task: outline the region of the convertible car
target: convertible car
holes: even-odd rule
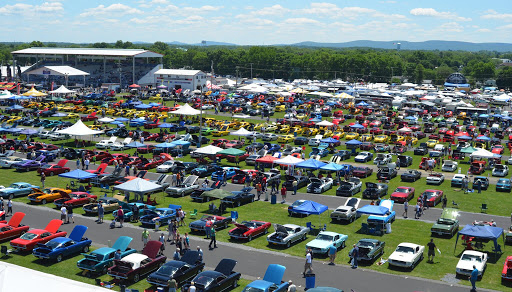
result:
[[[388,185],[386,184],[381,183],[365,182],[366,188],[363,192],[363,198],[372,199],[379,199],[379,198],[387,195],[388,191]]]
[[[81,225],[76,225],[68,237],[58,237],[51,240],[45,244],[37,244],[33,251],[33,255],[39,259],[50,260],[54,260],[58,262],[61,262],[63,258],[83,252],[83,253],[87,253],[91,244],[92,244],[92,240],[83,237],[88,228],[88,227]]]
[[[194,221],[189,224],[189,228],[190,228],[192,232],[205,232],[206,224],[207,220],[212,220],[214,228],[217,229],[227,228],[230,223],[232,222],[232,218],[230,217],[225,217],[213,215],[204,215],[198,220]]]
[[[0,239],[1,241],[19,237],[24,234],[29,230],[29,226],[21,224],[21,222],[25,215],[26,214],[21,212],[17,212],[10,218],[9,222],[4,221],[0,221]]]
[[[366,238],[364,239],[360,239],[356,245],[359,250],[357,261],[373,262],[378,258],[384,254],[385,242],[375,239],[370,239]],[[353,258],[353,249],[351,249],[349,253],[350,260]]]
[[[97,200],[97,196],[95,195],[90,194],[86,192],[70,192],[67,197],[65,195],[63,198],[54,200],[54,204],[55,204],[57,208],[61,208],[63,205],[66,206],[79,207],[84,205],[87,204],[95,202]]]
[[[0,189],[0,196],[5,199],[12,199],[16,197],[25,196],[30,194],[33,192],[33,188],[37,188],[39,187],[23,182],[15,182],[17,183],[12,183],[9,187],[2,189]]]
[[[231,229],[228,233],[231,239],[236,239],[243,240],[252,241],[253,238],[263,234],[267,234],[268,230],[271,226],[271,222],[266,222],[254,220],[250,221],[244,221],[241,223],[235,223],[235,228]]]
[[[388,261],[389,265],[404,268],[412,269],[423,259],[423,255],[425,247],[423,246],[411,243],[402,243],[397,246],[395,251],[389,256]]]
[[[242,274],[233,271],[237,261],[230,259],[224,259],[219,262],[215,270],[204,271],[198,274],[192,281],[196,287],[197,291],[206,292],[224,291],[229,287],[235,288],[238,286],[238,282]],[[187,284],[182,287],[182,291],[189,291],[189,286],[191,285]]]
[[[65,197],[63,196],[68,196],[72,191],[68,189],[54,188],[46,188],[42,190],[37,189],[33,187],[33,193],[31,193],[28,197],[31,203],[38,203],[45,204],[48,202],[54,202],[52,201]]]
[[[32,251],[38,243],[45,243],[55,238],[59,237],[63,237],[67,235],[67,232],[59,231],[58,230],[63,223],[63,221],[56,219],[52,219],[49,223],[44,229],[33,229],[24,234],[20,237],[15,239],[10,242],[11,247],[17,251],[26,252]]]
[[[112,265],[114,256],[117,250],[121,250],[121,259],[128,255],[136,252],[136,250],[128,247],[133,238],[125,236],[120,236],[113,245],[112,247],[102,247],[93,251],[88,254],[84,254],[85,258],[81,259],[77,263],[78,268],[85,271],[96,273],[107,274],[108,268]]]
[[[267,236],[267,241],[272,245],[279,245],[283,246],[290,247],[292,243],[305,240],[311,228],[296,225],[292,224],[286,224],[282,225],[278,224],[274,224],[275,232]]]
[[[165,191],[168,195],[175,196],[180,196],[182,197],[191,193],[200,186],[195,184],[197,180],[199,177],[196,175],[189,175],[182,183],[176,186],[172,186],[168,187]]]
[[[322,193],[332,188],[333,183],[333,179],[325,177],[320,179],[318,178],[314,177],[310,178],[310,184],[308,184],[307,188],[307,192],[310,193]]]
[[[158,287],[168,287],[169,283],[167,282],[171,279],[175,279],[178,287],[183,286],[188,281],[193,278],[199,273],[203,271],[205,265],[204,262],[200,261],[200,255],[198,251],[187,250],[180,260],[176,260],[170,261],[161,266],[157,271],[150,274],[147,278],[148,283],[155,285]]]
[[[137,283],[141,278],[141,277],[149,274],[155,271],[166,262],[166,257],[161,252],[161,247],[163,243],[159,241],[153,240],[146,244],[141,253],[133,253],[124,257],[120,260],[114,260],[114,265],[108,269],[107,274],[118,280]]]
[[[336,191],[336,195],[339,196],[344,196],[349,197],[354,195],[360,192],[362,188],[362,183],[360,179],[355,177],[351,177],[348,181],[340,181],[339,186]]]
[[[118,209],[120,201],[118,198],[104,197],[100,197],[97,203],[93,203],[87,204],[82,207],[85,213],[85,215],[97,215],[98,211],[97,209],[98,205],[98,203],[101,203],[104,209],[104,212],[109,212]]]
[[[328,255],[329,249],[331,245],[334,245],[337,249],[341,249],[345,247],[348,236],[346,235],[328,231],[321,231],[314,240],[311,241],[306,244],[306,249],[312,249],[313,254],[317,254]]]

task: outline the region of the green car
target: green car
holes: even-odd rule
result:
[[[214,129],[207,127],[203,128],[202,129],[202,134],[205,135],[210,135],[214,130]]]
[[[512,244],[512,226],[510,226],[508,231],[505,234],[505,244]]]
[[[458,232],[459,226],[459,222],[457,218],[459,215],[459,210],[452,208],[445,208],[441,216],[431,228],[431,232],[432,236],[436,235],[441,236],[447,236],[451,237]]]

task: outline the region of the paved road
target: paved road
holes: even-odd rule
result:
[[[353,289],[358,292],[369,291],[391,291],[402,292],[423,291],[427,292],[450,291],[469,291],[468,286],[450,285],[443,282],[411,277],[404,275],[390,275],[361,268],[354,270],[342,265],[331,266],[315,261],[313,267],[317,276],[316,285],[337,287],[349,291]],[[231,243],[218,243],[218,248],[213,251],[208,251],[207,240],[193,236],[191,240],[191,247],[199,245],[205,252],[205,261],[208,268],[213,268],[223,258],[231,258],[239,260],[235,271],[241,272],[247,279],[254,279],[263,275],[268,264],[275,263],[285,265],[287,269],[284,279],[290,279],[303,287],[305,282],[301,275],[303,269],[304,259],[272,251],[260,250]],[[94,218],[77,215],[75,219],[76,223],[88,226],[87,237],[93,240],[94,244],[100,246],[105,245],[109,242],[114,242],[121,234],[135,238],[131,246],[140,250],[142,248],[141,229],[127,224],[125,228],[112,230],[108,226],[108,222],[97,224]],[[49,220],[59,218],[59,211],[44,207],[31,205],[15,202],[13,207],[15,211],[25,212],[27,215],[23,222],[34,228],[43,228]],[[66,224],[61,228],[65,231],[70,232],[75,224]],[[166,256],[171,257],[172,248],[168,248],[165,252]],[[152,231],[151,237],[155,239],[158,235]]]

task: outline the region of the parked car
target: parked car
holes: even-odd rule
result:
[[[354,161],[360,163],[365,163],[371,161],[373,158],[373,153],[367,152],[360,152],[356,157],[355,155]]]
[[[480,184],[481,191],[482,190],[487,190],[489,186],[489,178],[485,176],[475,176],[473,179],[473,183],[472,188],[475,190],[479,189],[478,188],[478,184]]]
[[[26,196],[32,193],[34,188],[36,189],[40,188],[38,187],[28,183],[22,182],[15,182],[17,183],[13,183],[6,188],[0,189],[0,196],[4,199],[12,199],[16,197],[25,196]]]
[[[322,193],[332,188],[333,183],[333,179],[332,178],[324,177],[320,179],[318,178],[312,177],[311,179],[310,177],[310,182],[307,187],[307,192],[310,193]]]
[[[444,174],[442,173],[431,173],[427,175],[426,179],[426,183],[428,184],[441,185],[444,181]]]
[[[9,156],[11,157],[6,157],[1,159],[0,162],[0,167],[3,168],[14,168],[14,165],[28,161],[28,159],[21,158],[19,157]]]
[[[401,175],[401,180],[405,182],[414,182],[421,178],[421,172],[417,170],[408,170]]]
[[[425,247],[423,246],[412,243],[402,243],[397,246],[395,251],[389,256],[388,261],[389,265],[404,268],[412,269],[423,259],[423,255]]]
[[[12,216],[8,222],[4,221],[0,222],[0,240],[3,241],[11,239],[16,238],[24,234],[29,230],[29,226],[21,223],[26,213],[20,212],[15,212]]]
[[[403,203],[407,201],[410,201],[413,197],[414,199],[415,192],[415,188],[412,187],[400,186],[395,189],[395,191],[391,194],[390,199],[392,200],[396,203]]]
[[[388,185],[386,184],[381,183],[365,182],[366,188],[363,192],[363,198],[370,199],[374,200],[387,195],[388,193]]]
[[[200,186],[195,184],[199,177],[195,175],[189,175],[181,184],[174,186],[169,186],[169,187],[165,189],[165,191],[168,195],[175,196],[180,196],[182,197],[191,193]]]
[[[360,239],[356,245],[359,251],[358,254],[357,261],[368,262],[373,262],[384,254],[385,242],[376,239],[372,239],[364,238],[365,239]],[[352,261],[353,258],[353,249],[350,249],[349,256]]]
[[[295,176],[287,175],[285,176],[285,180],[283,183],[284,185],[287,190],[293,190],[293,181],[296,180],[297,182],[297,189],[300,189],[307,186],[310,182],[309,177],[305,176]]]
[[[504,263],[501,276],[502,282],[507,281],[511,281],[512,279],[512,256],[507,256],[507,257]]]
[[[345,204],[338,207],[332,212],[330,216],[333,222],[334,221],[341,221],[352,222],[360,216],[357,212],[361,199],[359,198],[350,198],[346,200]]]
[[[108,197],[100,197],[97,201],[99,202],[95,203],[86,204],[81,208],[84,210],[85,214],[90,216],[93,215],[97,215],[98,213],[98,203],[101,203],[104,209],[104,212],[110,212],[117,209],[120,205],[120,201],[118,198]]]
[[[396,164],[400,166],[401,167],[406,167],[411,166],[413,161],[412,157],[404,155],[398,155]]]
[[[87,204],[95,202],[97,200],[97,196],[95,195],[90,194],[86,192],[72,192],[68,194],[66,195],[68,196],[63,196],[63,198],[54,200],[54,205],[55,203],[56,207],[60,209],[63,205],[67,207],[79,207],[84,205]]]
[[[462,187],[463,183],[463,180],[468,180],[468,177],[466,175],[460,174],[455,174],[452,179],[451,182],[451,187]]]
[[[369,167],[354,167],[352,170],[352,174],[354,177],[365,178],[369,177],[373,173],[373,169]]]
[[[249,203],[254,202],[255,198],[255,194],[251,193],[252,190],[254,190],[254,187],[245,187],[238,191],[233,191],[231,192],[233,195],[225,197],[221,199],[221,203],[226,206],[235,207],[240,207],[241,205]]]
[[[250,241],[254,238],[260,235],[267,234],[268,230],[271,226],[271,223],[262,221],[254,220],[249,221],[243,221],[240,223],[235,223],[235,228],[231,229],[228,233],[231,239],[245,240]]]
[[[392,162],[392,156],[393,155],[389,154],[378,153],[376,158],[373,161],[374,164],[377,165],[386,165]]]
[[[433,207],[440,203],[444,194],[444,192],[440,190],[438,190],[428,189],[424,191],[418,199],[419,202],[421,196],[422,197],[426,196],[426,205],[430,207]]]
[[[377,175],[377,179],[382,180],[390,180],[397,176],[398,172],[394,163],[389,163],[386,165],[381,165],[378,170]]]
[[[169,287],[169,280],[174,279],[177,283],[177,287],[181,287],[198,274],[204,270],[205,263],[200,260],[200,255],[198,251],[191,250],[187,250],[183,256],[178,260],[174,260],[167,262],[163,265],[155,272],[154,272],[147,277],[147,282],[158,287]]]
[[[37,244],[42,244],[46,243],[51,240],[58,237],[63,237],[67,235],[67,232],[59,231],[59,229],[63,223],[63,221],[56,219],[52,219],[44,229],[33,229],[25,233],[18,238],[14,239],[10,241],[10,246],[15,250],[19,252],[31,252],[35,248]]]
[[[233,271],[234,268],[237,263],[237,261],[230,259],[222,259],[214,270],[203,271],[196,275],[197,276],[191,280],[198,291],[207,292],[224,291],[229,287],[236,288],[241,277],[241,274]],[[188,291],[190,284],[185,284],[182,288],[183,291]]]
[[[442,167],[442,171],[447,172],[453,172],[457,170],[458,168],[458,163],[454,161],[450,160],[445,160],[443,163]]]
[[[157,222],[159,226],[164,226],[168,224],[169,220],[176,219],[176,214],[177,210],[182,207],[179,205],[175,205],[171,204],[166,208],[158,208],[151,210],[146,210],[140,218],[140,221],[143,227],[154,228]]]
[[[57,262],[61,262],[64,257],[67,257],[81,253],[87,253],[91,244],[92,244],[92,240],[84,237],[86,230],[87,232],[88,227],[81,225],[76,225],[71,232],[68,237],[60,237],[54,238],[45,244],[37,244],[33,251],[33,255],[37,258],[45,260],[53,260]]]
[[[209,219],[213,222],[213,227],[216,229],[223,229],[228,227],[232,220],[231,217],[226,217],[213,215],[209,215],[205,214],[198,220],[189,223],[189,228],[190,228],[192,232],[205,232],[206,228],[206,223]]]
[[[414,155],[420,155],[422,156],[427,154],[428,152],[428,148],[426,143],[420,143],[420,145],[414,149]]]
[[[488,260],[487,253],[471,250],[467,250],[463,252],[463,253],[457,264],[456,269],[456,277],[460,277],[462,276],[467,277],[471,276],[471,274],[475,266],[478,271],[478,278],[481,278],[486,268],[487,260]]]
[[[502,178],[501,178],[497,181],[496,186],[496,192],[500,191],[511,192],[512,187],[510,179]]]
[[[317,254],[328,255],[329,249],[331,245],[335,246],[337,250],[338,249],[342,249],[345,247],[348,236],[344,234],[341,234],[329,231],[321,231],[316,238],[306,244],[306,249],[310,249],[313,253],[313,254]]]
[[[286,224],[282,225],[278,224],[274,224],[275,232],[267,236],[267,240],[270,245],[276,245],[285,246],[289,248],[291,244],[300,241],[304,241],[307,237],[308,232],[311,230],[307,227],[300,226],[292,224]]]
[[[354,195],[360,192],[362,188],[362,183],[360,179],[355,177],[351,177],[348,181],[340,181],[339,186],[336,191],[336,195],[339,196],[347,196],[349,197]]]
[[[509,167],[506,165],[500,164],[496,164],[498,165],[495,165],[492,171],[492,176],[500,177],[504,177],[508,176],[509,171]]]
[[[431,235],[446,236],[453,237],[453,235],[457,233],[459,228],[459,222],[457,218],[459,216],[459,212],[457,209],[449,208],[445,208],[442,213],[441,217],[436,221],[431,228]]]
[[[263,278],[264,279],[259,279],[252,282],[245,287],[243,291],[247,292],[251,291],[268,292],[286,292],[290,283],[286,281],[282,281],[286,268],[285,266],[274,264],[270,264],[267,269]]]
[[[53,202],[53,201],[64,197],[68,197],[72,190],[68,189],[54,188],[47,188],[40,190],[36,188],[33,188],[33,192],[29,195],[28,196],[29,201],[32,203],[38,203],[45,204],[48,202]]]

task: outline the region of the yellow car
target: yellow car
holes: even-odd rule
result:
[[[45,204],[48,202],[53,202],[54,200],[62,198],[64,195],[69,194],[73,191],[68,189],[54,188],[46,188],[42,190],[37,189],[33,187],[33,193],[31,193],[28,197],[29,201],[33,203],[40,203]]]
[[[283,125],[280,129],[280,133],[287,134],[289,133],[291,128],[290,129],[290,125]]]
[[[326,131],[322,131],[323,138],[328,138],[333,136],[333,132],[330,130],[324,130]]]
[[[106,115],[114,115],[116,112],[116,110],[114,109],[108,109],[105,111]]]
[[[212,132],[212,135],[216,137],[219,137],[224,136],[229,134],[229,128],[228,126],[224,126],[224,127],[220,129],[222,130],[216,130]]]
[[[248,122],[241,122],[237,125],[238,127],[238,129],[243,128],[247,129],[250,125]]]
[[[62,109],[64,111],[74,111],[72,110],[76,107],[72,106],[67,106]]]
[[[303,133],[303,131],[302,127],[296,126],[292,128],[291,131],[293,133],[297,133],[295,134],[299,135]]]
[[[157,94],[154,96],[149,97],[149,100],[158,100],[162,99],[162,96],[159,94]]]
[[[279,136],[277,140],[278,143],[286,143],[293,142],[294,138],[294,136],[292,135],[281,135],[283,136]]]
[[[261,131],[262,128],[265,128],[265,130],[268,125],[267,123],[258,123],[260,124],[256,124],[254,128],[255,131]]]
[[[300,113],[295,117],[300,120],[304,120],[306,117],[307,119],[307,115],[303,113]]]
[[[436,144],[440,143],[437,141],[439,140],[431,139],[426,142],[428,148],[434,148]]]
[[[467,112],[461,112],[457,115],[457,119],[463,119],[461,120],[465,119],[467,114],[465,113]]]
[[[334,132],[333,135],[334,138],[339,140],[345,136],[345,132],[341,131],[336,131],[338,132]]]
[[[360,133],[353,132],[349,132],[351,133],[347,133],[345,137],[346,140],[351,140],[358,139],[360,135],[358,134]]]
[[[265,129],[266,132],[276,131],[278,127],[277,126],[276,124],[270,124],[272,125],[268,125]]]
[[[89,126],[88,127],[92,130],[100,130],[100,125],[91,125]]]
[[[387,143],[389,141],[389,137],[386,135],[379,135],[375,137],[374,140],[375,143]]]
[[[418,143],[418,139],[416,137],[412,137],[408,136],[405,138],[405,141],[409,141],[410,140],[412,145],[416,145]]]
[[[285,105],[279,105],[275,107],[275,112],[282,112],[286,110],[286,109]]]
[[[163,112],[158,115],[158,119],[159,119],[163,120],[164,118],[168,118],[168,114],[165,112]]]
[[[211,118],[203,118],[204,122],[204,124],[208,125],[209,126],[210,126],[217,121],[215,120],[217,119]]]
[[[83,112],[85,113],[90,114],[99,110],[95,107],[88,109],[85,111]]]
[[[9,123],[13,123],[23,118],[20,116],[11,116],[10,119],[9,119],[5,122]]]
[[[369,134],[365,134],[361,135],[361,136],[359,140],[363,142],[368,142],[373,140],[373,135]]]
[[[71,113],[69,114],[64,118],[69,119],[79,119],[80,117],[80,115],[76,113]]]

